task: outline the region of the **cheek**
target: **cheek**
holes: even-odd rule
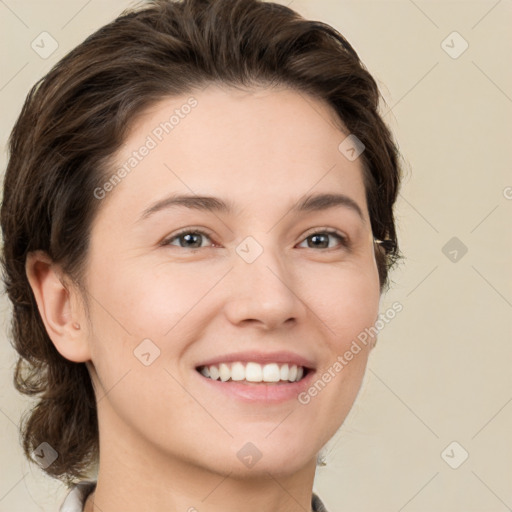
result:
[[[173,329],[182,330],[199,311],[204,311],[205,298],[215,286],[223,272],[206,265],[202,267],[184,264],[174,265],[157,263],[144,266],[129,266],[117,269],[114,276],[111,272],[109,280],[92,282],[107,311],[98,311],[101,316],[100,325],[112,325],[116,331],[126,336],[127,332],[133,340],[147,338],[161,340],[172,335]]]
[[[360,387],[366,366],[369,353],[373,341],[369,334],[378,316],[380,293],[377,269],[371,265],[366,266],[346,267],[337,272],[328,272],[325,276],[316,275],[314,287],[311,279],[304,286],[304,290],[309,290],[308,305],[320,320],[325,337],[323,364],[318,373],[316,389],[311,390],[311,396],[317,396],[321,389],[322,401],[329,403],[334,414],[331,418],[343,418],[350,408]],[[326,423],[330,422],[329,418],[325,418]]]
[[[347,416],[356,398],[362,382],[370,351],[371,339],[368,335],[369,330],[375,323],[378,313],[380,295],[377,273],[367,268],[367,272],[354,270],[329,274],[329,278],[323,281],[317,280],[323,286],[316,285],[316,294],[309,297],[311,308],[322,321],[325,334],[325,342],[323,363],[310,387],[298,398],[308,422],[313,422],[310,429],[315,430],[315,425],[322,426],[316,431],[322,445],[327,442],[336,432]]]
[[[219,314],[219,306],[229,300],[233,292],[224,288],[232,285],[230,277],[223,283],[222,277],[229,270],[229,266],[223,265],[191,263],[172,264],[158,262],[143,268],[133,266],[117,267],[115,273],[98,271],[95,275],[109,275],[108,280],[93,279],[91,287],[102,306],[97,308],[95,326],[100,325],[103,331],[112,330],[108,336],[125,339],[132,349],[145,338],[149,338],[162,348],[166,347],[170,338],[184,339],[200,335],[200,329]],[[310,329],[316,323],[319,330],[323,331],[333,350],[340,352],[364,330],[374,324],[377,317],[380,294],[377,269],[374,260],[369,259],[365,262],[340,266],[316,263],[292,267],[291,289],[310,310],[302,320]],[[172,343],[174,351],[179,352],[179,341]],[[187,332],[191,329],[198,332]]]
[[[361,333],[373,325],[377,318],[378,314],[380,296],[379,283],[377,270],[374,265],[360,266],[348,266],[334,271],[330,269],[322,269],[315,273],[311,273],[302,284],[307,303],[322,322],[328,338],[332,342],[332,347],[338,351],[344,350],[347,345]]]
[[[165,370],[180,362],[192,340],[200,339],[203,331],[217,310],[209,294],[222,274],[212,270],[211,265],[201,272],[191,266],[183,265],[183,270],[169,265],[155,264],[143,269],[117,266],[116,273],[98,272],[93,275],[102,276],[108,275],[108,279],[90,279],[91,293],[96,300],[92,300],[91,315],[93,330],[91,341],[94,363],[102,391],[106,392],[123,380],[121,388],[127,390],[129,381],[140,383],[127,393],[129,409],[140,394],[155,389],[175,390],[180,397],[180,388]],[[152,400],[144,400],[149,404]]]

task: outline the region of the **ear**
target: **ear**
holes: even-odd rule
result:
[[[66,286],[61,269],[55,265],[46,253],[42,251],[35,251],[28,254],[25,267],[27,277],[35,297],[39,312],[49,336],[59,353],[66,359],[76,362],[84,362],[91,359],[90,349],[86,331],[87,319],[83,309],[79,307],[80,301],[79,293],[75,286]]]

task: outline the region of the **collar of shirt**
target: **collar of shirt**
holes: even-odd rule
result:
[[[96,486],[96,481],[82,481],[73,486],[67,495],[58,512],[83,512],[83,508],[88,495],[93,492]],[[311,505],[312,507],[312,512],[327,512],[326,508],[318,496],[313,492]]]

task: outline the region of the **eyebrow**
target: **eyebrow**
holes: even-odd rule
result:
[[[138,221],[145,219],[157,212],[175,207],[182,207],[202,211],[206,211],[224,213],[233,213],[236,209],[234,203],[210,196],[184,195],[173,195],[158,201],[143,211]],[[365,219],[362,210],[356,201],[346,195],[342,194],[321,193],[303,197],[300,201],[291,208],[291,212],[298,213],[322,211],[337,207],[344,207],[349,209],[356,213],[364,223]]]

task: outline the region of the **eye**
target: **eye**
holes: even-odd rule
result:
[[[334,247],[330,245],[329,236],[338,239],[339,243],[343,248],[347,248],[349,246],[347,237],[336,231],[332,230],[325,230],[323,231],[318,231],[311,234],[306,237],[303,243],[311,240],[311,244],[308,243],[308,248],[321,249],[330,249]]]
[[[211,240],[209,235],[203,231],[199,230],[192,230],[188,229],[176,234],[162,242],[162,245],[167,246],[176,246],[184,248],[196,249],[204,247],[200,242],[205,238]],[[174,240],[178,241],[178,244],[172,243]]]
[[[173,246],[183,248],[196,249],[214,246],[210,236],[205,232],[199,229],[192,229],[188,228],[164,240],[161,245],[166,246]],[[349,245],[347,237],[334,230],[326,230],[314,232],[307,236],[302,243],[310,241],[307,248],[320,249],[329,249],[336,248],[330,242],[329,238],[338,240],[340,246],[347,249]],[[202,242],[206,239],[210,240],[211,245],[203,245]]]

